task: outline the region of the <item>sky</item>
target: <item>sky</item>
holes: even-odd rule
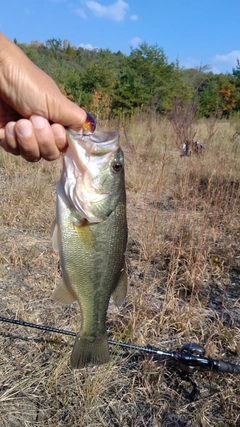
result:
[[[71,45],[76,47],[109,49],[113,52],[120,51],[127,55],[141,43],[145,42],[150,46],[157,46],[162,49],[169,63],[178,60],[180,67],[189,68],[195,68],[209,66],[209,70],[215,73],[232,73],[232,69],[237,67],[237,58],[240,58],[240,0],[231,0],[225,1],[215,0],[100,0],[7,0],[1,2],[0,15],[0,31],[12,40],[16,38],[19,43],[30,43],[35,40],[43,43],[52,38],[67,39]]]

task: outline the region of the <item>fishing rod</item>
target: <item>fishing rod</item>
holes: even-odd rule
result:
[[[173,360],[181,371],[191,374],[196,370],[207,370],[227,373],[236,374],[240,374],[240,366],[226,361],[205,357],[205,349],[201,346],[195,343],[184,344],[179,350],[173,351],[167,351],[150,346],[144,347],[119,341],[108,340],[108,344],[124,348],[150,354],[159,358],[162,357]],[[77,334],[74,332],[49,326],[32,323],[21,320],[13,319],[0,316],[0,321],[18,325],[42,330],[76,337]]]

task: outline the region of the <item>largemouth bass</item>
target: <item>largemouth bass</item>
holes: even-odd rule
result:
[[[76,300],[79,304],[81,313],[81,325],[73,349],[70,362],[73,368],[83,368],[87,363],[100,364],[109,362],[109,352],[106,325],[106,316],[111,294],[116,305],[120,305],[126,296],[127,288],[127,276],[125,266],[125,254],[127,239],[126,200],[124,176],[124,162],[123,153],[119,145],[119,132],[96,132],[92,135],[84,136],[67,129],[68,148],[64,156],[62,174],[57,186],[57,194],[56,217],[52,231],[53,248],[60,253],[60,262],[62,273],[62,281],[53,294],[54,300],[63,303],[71,303]]]

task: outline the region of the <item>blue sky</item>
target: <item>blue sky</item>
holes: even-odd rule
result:
[[[101,0],[97,1],[81,0],[7,0],[1,2],[0,17],[0,31],[13,40],[15,38],[20,42],[29,43],[34,40],[42,42],[52,38],[68,39],[72,45],[77,47],[109,49],[113,52],[121,51],[126,54],[130,54],[130,47],[136,48],[140,42],[145,42],[150,46],[157,45],[162,48],[170,63],[178,59],[181,67],[189,68],[209,65],[214,73],[227,72],[232,72],[232,68],[236,66],[238,57],[240,60],[240,33],[239,29],[240,11],[240,0],[230,0],[226,1],[216,0]]]

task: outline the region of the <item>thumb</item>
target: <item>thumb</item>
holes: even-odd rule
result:
[[[76,131],[80,131],[80,130],[85,122],[87,117],[87,115],[85,111],[74,103],[66,98],[65,96],[60,93],[59,99],[55,98],[55,103],[54,101],[55,106],[51,114],[49,111],[49,119],[55,123],[59,123],[64,126],[71,128]]]

